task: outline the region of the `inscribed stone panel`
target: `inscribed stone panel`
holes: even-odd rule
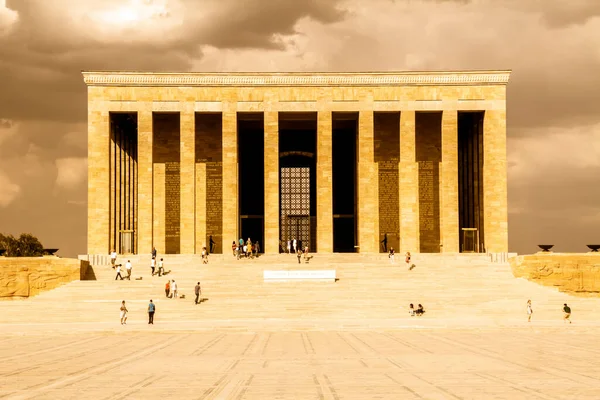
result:
[[[212,234],[213,239],[216,243],[215,247],[213,252],[219,254],[223,252],[222,218],[223,214],[223,208],[222,195],[223,191],[222,180],[222,162],[207,162],[206,167],[206,244],[209,245],[209,238]]]
[[[441,142],[442,112],[417,112],[415,116],[416,144],[416,160],[419,165],[418,179],[419,185],[419,202],[420,252],[436,253],[440,252],[440,213],[439,182],[439,164],[441,160]]]
[[[399,248],[399,212],[399,175],[398,164],[400,157],[400,112],[374,112],[374,158],[378,165],[379,193],[379,241],[383,240],[387,236],[387,249],[394,247],[397,251]],[[380,251],[386,251],[385,247],[380,245]]]
[[[419,177],[419,217],[420,239],[420,252],[427,253],[436,253],[440,252],[440,220],[439,187],[439,163],[430,161],[422,161],[418,163],[419,167],[418,175]]]
[[[167,162],[165,165],[165,254],[180,254],[180,220],[181,216],[180,197],[180,162]]]

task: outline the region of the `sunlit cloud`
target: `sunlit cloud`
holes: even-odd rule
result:
[[[5,0],[0,0],[0,36],[6,35],[11,32],[12,28],[15,26],[19,19],[19,16],[17,12],[8,8]]]

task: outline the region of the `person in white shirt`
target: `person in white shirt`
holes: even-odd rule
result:
[[[132,265],[130,261],[129,259],[125,265],[127,274],[127,278],[129,281],[131,276],[132,270]]]
[[[178,290],[177,285],[175,281],[176,280],[172,280],[171,287],[170,287],[172,295],[172,298],[177,298],[178,296]]]
[[[116,270],[116,275],[115,280],[117,280],[117,278],[121,278],[119,279],[123,280],[123,278],[121,274],[121,265],[117,265]]]
[[[160,278],[164,272],[164,268],[163,259],[162,257],[158,263],[158,274]]]
[[[113,249],[110,255],[111,260],[111,264],[114,269],[115,267],[117,255],[116,251]]]
[[[297,243],[296,239],[293,239],[292,242],[293,250],[295,254],[297,251]]]
[[[152,258],[151,263],[151,273],[153,277],[155,274],[155,270],[156,262],[155,258]]]

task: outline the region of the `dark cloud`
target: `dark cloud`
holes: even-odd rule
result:
[[[65,168],[83,168],[87,151],[86,92],[80,70],[135,70],[158,71],[219,70],[314,70],[344,71],[357,70],[513,69],[508,91],[510,247],[512,251],[531,252],[540,241],[552,241],[559,250],[585,250],[583,242],[593,240],[600,218],[598,179],[600,150],[594,143],[600,142],[600,74],[600,0],[369,0],[322,1],[318,0],[51,0],[8,0],[7,7],[16,12],[0,11],[0,182],[13,194],[0,196],[2,230],[15,234],[28,231],[38,235],[46,245],[63,249],[63,256],[85,252],[86,206],[86,179],[81,174],[65,173]],[[124,7],[137,1],[144,4],[139,15]]]
[[[232,0],[219,3],[221,7],[212,15],[213,23],[197,30],[198,36],[203,39],[205,43],[221,48],[282,48],[283,46],[276,40],[274,35],[289,35],[295,33],[295,26],[298,20],[305,18],[310,18],[323,23],[332,23],[342,20],[347,13],[339,6],[340,0],[329,1],[307,0],[282,0],[267,2],[260,0],[253,0],[245,1],[242,6],[239,1]]]

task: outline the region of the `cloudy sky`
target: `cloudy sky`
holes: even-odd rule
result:
[[[86,145],[86,90],[80,70],[219,71],[312,71],[483,69],[513,69],[508,91],[509,222],[510,250],[522,253],[534,252],[538,243],[554,243],[557,251],[586,251],[585,244],[600,243],[600,0],[161,0],[0,0],[0,232],[16,234],[26,231],[38,236],[47,247],[60,247],[63,257],[86,253]]]

